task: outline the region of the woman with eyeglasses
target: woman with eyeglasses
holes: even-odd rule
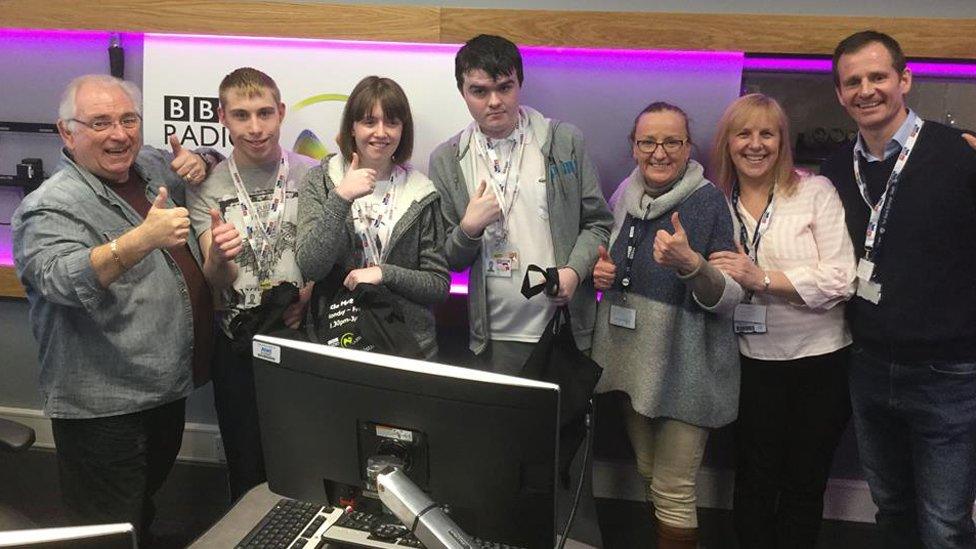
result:
[[[697,537],[696,494],[695,480],[710,430],[731,423],[736,417],[739,379],[737,344],[732,329],[731,312],[743,296],[740,285],[704,260],[708,255],[735,250],[732,220],[724,195],[704,177],[702,165],[692,159],[688,115],[674,105],[658,101],[649,105],[637,116],[630,137],[636,168],[620,185],[613,199],[614,222],[609,251],[602,248],[592,276],[596,287],[604,292],[599,306],[593,344],[593,358],[605,368],[596,392],[622,391],[625,424],[656,520],[659,548],[695,548]]]
[[[834,452],[851,413],[847,382],[847,349],[852,340],[844,316],[843,302],[852,295],[855,266],[853,247],[845,227],[843,206],[831,182],[823,177],[799,173],[794,168],[789,142],[788,120],[781,106],[773,99],[757,93],[736,99],[726,110],[716,133],[713,157],[715,180],[731,200],[738,250],[714,253],[708,261],[734,278],[746,291],[746,299],[735,314],[742,368],[740,404],[736,433],[736,480],[734,494],[734,520],[740,548],[812,548],[816,545],[823,509],[823,496]]]

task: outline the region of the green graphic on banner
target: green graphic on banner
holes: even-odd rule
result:
[[[329,154],[329,149],[315,133],[309,129],[304,129],[299,134],[292,149],[295,152],[315,159],[320,160]],[[312,105],[324,102],[344,102],[348,99],[348,95],[340,94],[331,94],[328,93],[311,96],[296,103],[292,106],[292,111],[295,112]]]

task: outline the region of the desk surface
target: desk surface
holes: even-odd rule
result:
[[[263,483],[249,491],[216,523],[190,545],[187,549],[227,549],[233,547],[244,538],[247,534],[282,497],[269,490],[267,483]]]
[[[190,545],[187,549],[226,549],[234,547],[264,516],[282,497],[269,490],[267,482],[252,489],[239,500],[221,519]],[[566,549],[596,549],[591,546],[569,539],[565,545]]]
[[[4,265],[0,265],[0,297],[22,298],[26,297],[23,287],[17,278],[15,270],[13,266]]]

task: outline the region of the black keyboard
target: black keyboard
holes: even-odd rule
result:
[[[390,515],[379,515],[357,511],[343,514],[323,535],[323,539],[363,547],[382,547],[397,548],[410,547],[423,549],[424,545],[405,527],[394,517]],[[482,549],[524,549],[516,546],[473,538],[478,547]],[[345,529],[360,532],[363,538],[343,531]]]
[[[330,512],[331,508],[327,509],[319,505],[288,499],[283,497],[247,535],[236,547],[236,549],[294,549],[303,548],[312,536],[327,519],[318,514],[322,511]]]
[[[282,498],[234,549],[303,549],[327,520],[335,520],[337,511],[332,507],[324,507],[314,504]],[[322,547],[328,542],[337,542],[345,546],[399,549],[406,547],[424,549],[424,545],[392,515],[371,513],[359,511],[352,511],[341,514],[333,524],[321,534],[315,547]],[[473,538],[479,549],[525,549],[515,546]],[[331,519],[325,516],[331,514]]]

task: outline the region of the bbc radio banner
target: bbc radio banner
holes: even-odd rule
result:
[[[207,146],[229,155],[232,147],[227,132],[218,121],[218,86],[223,77],[238,67],[249,66],[267,73],[278,83],[286,109],[281,135],[281,146],[317,159],[339,150],[335,141],[345,101],[355,84],[365,76],[376,75],[392,78],[402,86],[408,96],[414,120],[415,142],[412,164],[426,172],[428,156],[437,145],[470,123],[471,118],[457,89],[453,73],[453,57],[459,46],[367,43],[285,39],[202,37],[146,34],[144,49],[144,137],[147,144],[165,148],[170,135],[175,135],[188,148]]]

